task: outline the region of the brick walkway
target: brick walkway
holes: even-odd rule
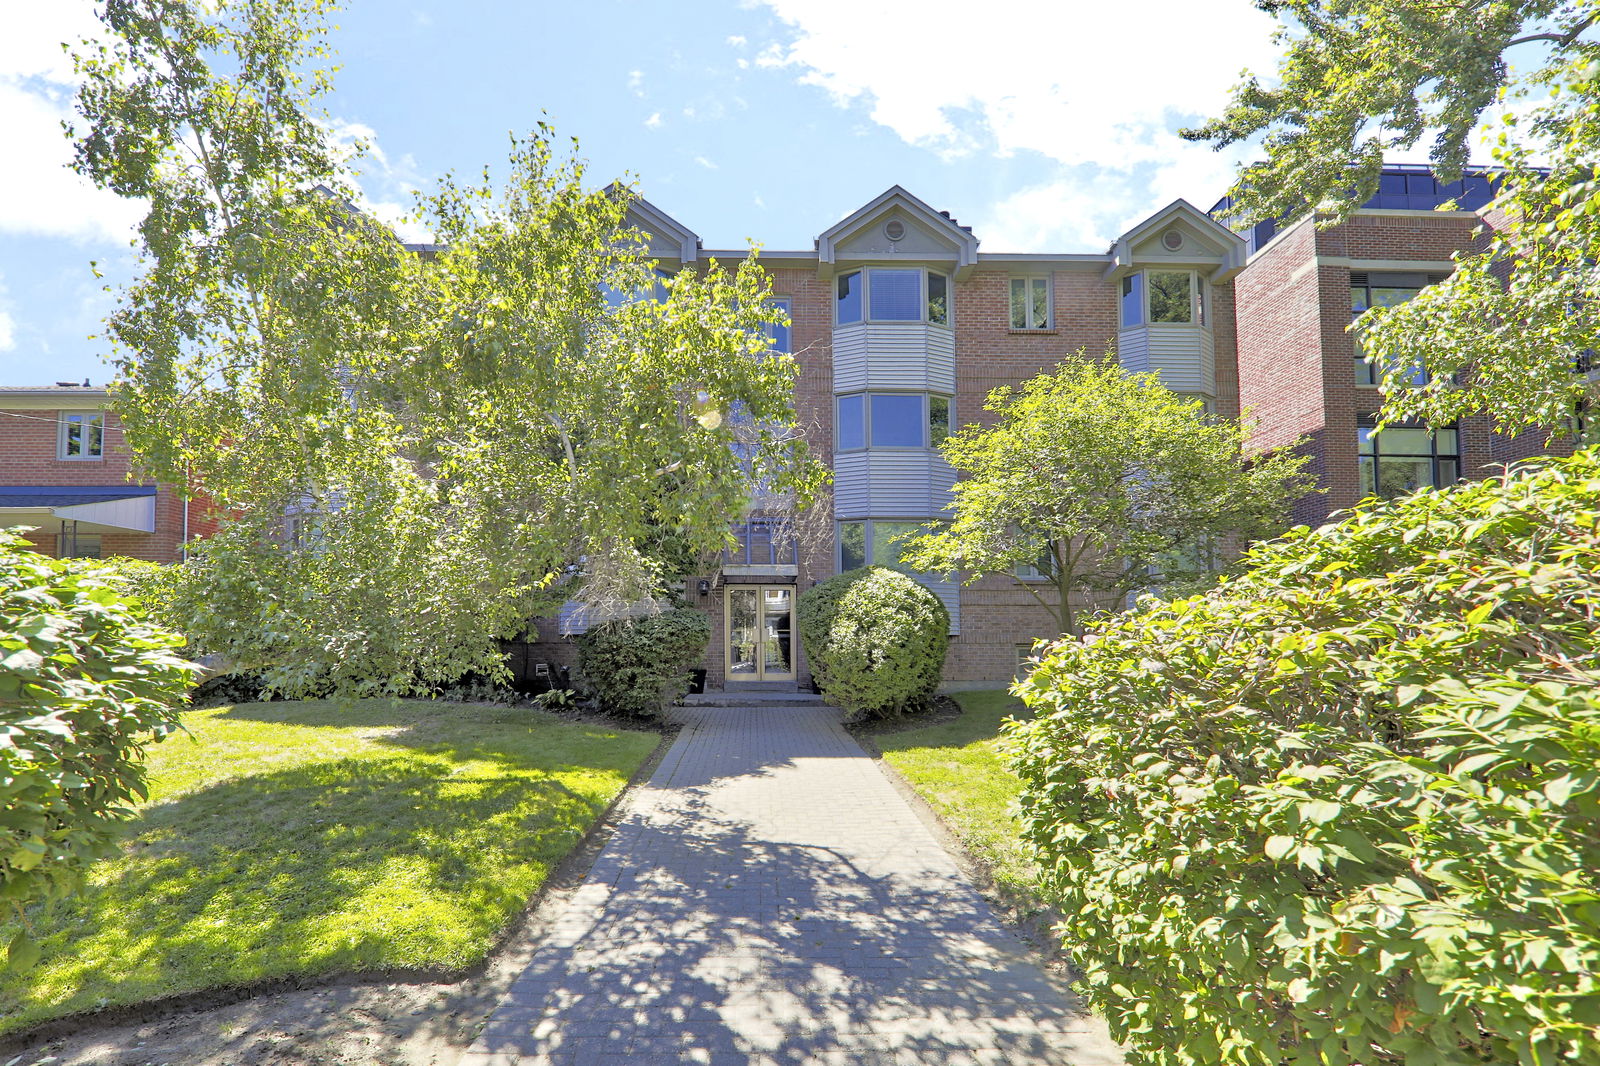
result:
[[[1123,1061],[1099,1021],[1081,1012],[1035,965],[914,812],[828,708],[685,708],[684,729],[603,850],[586,880],[460,1066],[521,1066],[604,1063],[801,1064],[1111,1064]]]

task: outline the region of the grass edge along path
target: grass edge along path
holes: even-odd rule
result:
[[[482,961],[659,743],[658,735],[565,720],[524,708],[426,701],[360,700],[245,704],[189,711],[182,718],[187,729],[150,749],[150,799],[142,805],[119,854],[97,863],[78,897],[29,911],[43,950],[40,963],[25,973],[0,973],[0,1035],[17,1033],[67,1015],[273,981],[326,979],[350,973],[412,972],[463,973]],[[0,923],[0,939],[15,927]]]
[[[1002,689],[950,693],[963,711],[959,718],[916,729],[872,735],[871,739],[894,772],[933,809],[938,818],[987,874],[1004,900],[1023,915],[1033,914],[1046,906],[1038,893],[1038,870],[1022,848],[1019,826],[1009,810],[1022,784],[1007,768],[995,745],[1003,719],[1027,716],[1026,706]]]

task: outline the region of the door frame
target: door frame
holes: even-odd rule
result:
[[[725,683],[793,682],[798,680],[798,665],[796,661],[798,646],[795,627],[795,609],[798,592],[797,585],[793,581],[785,582],[728,584],[724,586],[722,653]],[[788,592],[789,669],[779,675],[767,671],[765,648],[767,641],[765,633],[766,611],[764,592],[769,589],[782,589]],[[754,653],[755,673],[737,673],[733,672],[732,619],[732,595],[743,591],[754,592],[757,612],[756,626],[758,637]]]

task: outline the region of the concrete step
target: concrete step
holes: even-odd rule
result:
[[[799,692],[792,689],[785,691],[761,690],[747,691],[742,690],[716,691],[685,696],[683,702],[688,706],[731,707],[735,706],[784,707],[816,707],[824,705],[821,697],[815,694]]]

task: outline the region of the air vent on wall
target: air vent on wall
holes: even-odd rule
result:
[[[904,237],[906,232],[905,224],[899,219],[891,219],[884,224],[883,231],[886,237],[892,242],[898,241]]]
[[[1169,251],[1175,252],[1181,250],[1184,245],[1184,236],[1177,230],[1173,229],[1167,231],[1162,234],[1161,241],[1164,248]]]

